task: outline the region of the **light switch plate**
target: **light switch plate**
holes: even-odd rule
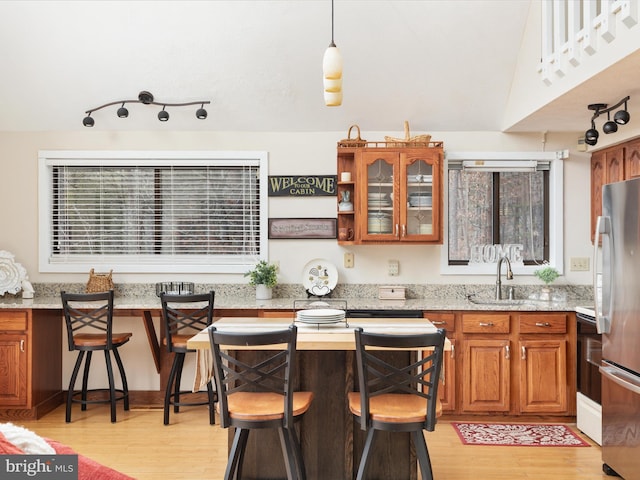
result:
[[[570,271],[590,271],[590,257],[570,257]]]

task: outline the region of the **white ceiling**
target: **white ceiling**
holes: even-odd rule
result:
[[[414,131],[501,131],[531,0],[384,0],[335,0],[335,41],[344,56],[344,101],[342,107],[324,107],[322,81],[322,56],[331,39],[331,0],[233,1],[0,1],[0,49],[3,67],[0,76],[0,131],[81,130],[85,111],[108,102],[136,98],[142,89],[153,93],[157,101],[170,103],[211,100],[207,121],[195,120],[195,107],[169,109],[170,121],[160,124],[155,106],[129,105],[129,119],[117,119],[115,105],[94,113],[95,130],[147,130],[151,129],[231,131],[345,131],[348,125],[359,124],[366,131],[400,131],[406,118]],[[617,100],[617,92],[628,94],[639,87],[630,82],[638,78],[640,61],[630,58],[510,126],[517,131],[581,131],[588,127],[587,103]],[[629,85],[619,84],[613,94],[609,89],[613,78]]]

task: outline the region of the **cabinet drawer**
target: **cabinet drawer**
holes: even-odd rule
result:
[[[0,331],[24,331],[27,329],[27,325],[28,313],[25,311],[4,311],[0,313]]]
[[[423,317],[428,320],[435,326],[439,328],[445,329],[447,333],[454,332],[455,330],[455,315],[452,313],[430,312],[424,312]]]
[[[534,314],[520,315],[519,317],[520,333],[529,334],[529,333],[542,334],[564,334],[567,330],[567,314],[556,314],[542,313],[540,314]]]
[[[510,314],[474,314],[464,314],[462,318],[462,325],[463,333],[510,333]]]

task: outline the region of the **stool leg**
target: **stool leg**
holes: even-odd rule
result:
[[[411,432],[416,450],[417,456],[422,474],[422,480],[433,480],[431,464],[426,444],[422,430]]]
[[[174,358],[170,372],[167,382],[165,393],[164,406],[164,424],[167,425],[169,424],[169,412],[170,406],[173,387],[175,380],[177,368],[178,358],[179,354],[174,354]]]
[[[86,403],[87,397],[88,379],[90,367],[92,356],[92,350],[87,351],[87,352],[83,375],[82,385],[81,398],[84,401],[81,405],[81,410],[85,411],[88,408]]]
[[[227,466],[224,479],[227,480],[241,479],[241,468],[248,437],[249,433],[248,429],[236,427],[233,442],[231,447]]]
[[[110,351],[108,350],[104,350],[107,372],[108,376],[110,401],[111,418],[111,422],[114,423],[116,422],[116,397],[114,381],[112,363],[111,365]]]
[[[373,448],[375,441],[375,437],[376,429],[370,428],[367,433],[367,435],[363,452],[358,471],[357,476],[357,480],[364,480],[370,457],[370,454]]]
[[[288,480],[297,480],[298,476],[297,475],[298,469],[296,463],[296,459],[290,431],[281,426],[278,430],[286,471]]]
[[[73,370],[68,389],[66,411],[66,423],[71,422],[71,409],[76,379],[85,353],[84,351],[80,350],[78,353],[77,359]]]
[[[175,375],[174,392],[174,413],[179,413],[180,404],[179,406],[180,399],[181,387],[181,378],[185,359],[186,355],[183,353],[178,353],[176,358],[177,360],[177,367]]]
[[[215,406],[216,396],[213,391],[212,382],[210,380],[207,384],[208,404],[210,420],[210,425],[215,425]]]
[[[297,469],[297,475],[300,480],[306,480],[306,471],[300,445],[299,439],[295,430],[292,426],[291,428],[287,429],[290,433],[296,459]]]
[[[114,348],[113,352],[120,374],[122,385],[124,401],[124,410],[127,411],[129,410],[129,396],[128,385],[124,368],[118,349]]]

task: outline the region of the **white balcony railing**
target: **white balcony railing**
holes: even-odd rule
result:
[[[569,69],[578,67],[584,55],[596,55],[602,42],[610,43],[615,41],[617,28],[633,28],[638,22],[638,0],[541,0],[542,34],[542,51],[539,72],[543,81],[549,85],[556,79],[565,76]]]

